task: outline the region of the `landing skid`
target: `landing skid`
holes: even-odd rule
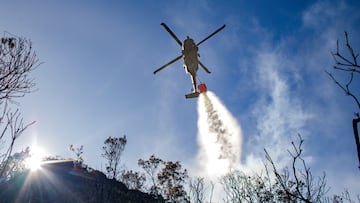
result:
[[[195,92],[193,93],[192,93],[185,95],[186,99],[193,98],[197,98],[198,97],[200,93],[199,92]]]
[[[206,92],[207,90],[206,84],[202,83],[198,85],[198,88],[199,92],[195,92],[185,95],[186,99],[193,98],[197,98],[200,94],[201,93]]]

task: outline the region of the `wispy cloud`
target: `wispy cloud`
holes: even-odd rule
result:
[[[266,148],[279,167],[285,167],[289,162],[289,157],[286,150],[291,148],[290,144],[292,140],[296,141],[296,136],[299,132],[305,139],[305,151],[306,159],[316,174],[322,171],[327,171],[333,175],[339,170],[346,170],[350,166],[339,165],[330,167],[320,163],[324,162],[327,156],[335,157],[347,162],[343,157],[337,156],[336,152],[331,150],[330,145],[324,146],[320,143],[327,142],[331,139],[339,139],[343,140],[352,138],[337,137],[348,132],[344,127],[347,123],[345,112],[352,113],[351,109],[341,94],[337,93],[337,89],[327,77],[324,70],[332,67],[332,59],[330,53],[336,46],[336,39],[342,36],[343,30],[351,29],[359,15],[354,12],[354,8],[349,7],[344,1],[334,4],[328,1],[319,1],[303,12],[303,27],[298,28],[299,35],[283,37],[278,44],[265,40],[259,43],[258,49],[249,58],[254,67],[250,83],[252,84],[257,96],[256,102],[251,106],[251,112],[256,124],[256,128],[246,131],[252,135],[246,135],[246,153],[244,153],[245,162],[250,170],[256,170],[263,167],[258,161],[264,160],[263,148]],[[346,182],[353,186],[355,185],[345,179],[343,183],[338,183],[333,192],[338,192],[345,188]],[[343,13],[354,14],[355,18],[350,19]],[[328,154],[320,159],[319,151]],[[327,177],[332,183],[335,176]]]
[[[258,86],[259,96],[258,101],[252,106],[252,113],[256,121],[256,128],[247,144],[254,146],[251,150],[249,158],[247,162],[256,157],[260,159],[264,158],[264,153],[263,149],[266,148],[281,168],[287,163],[284,153],[290,146],[291,141],[297,133],[302,132],[307,120],[310,118],[310,114],[304,110],[300,101],[296,96],[292,94],[286,76],[281,72],[286,70],[283,56],[275,51],[264,50],[258,53],[255,59],[256,63],[255,64],[256,81],[253,83]]]

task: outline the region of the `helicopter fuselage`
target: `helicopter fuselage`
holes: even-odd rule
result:
[[[193,39],[187,37],[187,39],[185,39],[182,45],[182,56],[184,61],[183,64],[185,71],[191,76],[193,87],[193,92],[195,92],[197,91],[196,80],[199,62],[198,57],[199,56],[198,52],[198,48]]]
[[[200,93],[205,92],[207,89],[205,84],[200,84],[202,88],[198,88],[196,82],[199,65],[208,73],[211,73],[207,67],[199,60],[198,47],[201,44],[213,36],[224,28],[225,28],[225,25],[222,26],[215,31],[211,34],[199,42],[195,44],[194,40],[189,37],[187,37],[182,43],[179,39],[165,23],[161,23],[161,24],[177,43],[182,47],[182,51],[180,55],[175,58],[154,71],[153,73],[155,74],[160,71],[177,61],[183,58],[183,66],[186,72],[191,76],[192,84],[193,88],[192,89],[192,93],[185,95],[186,98],[194,98],[198,97]]]

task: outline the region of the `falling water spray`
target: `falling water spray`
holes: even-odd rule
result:
[[[199,116],[198,125],[198,140],[200,148],[198,157],[199,159],[200,170],[207,173],[208,176],[217,177],[226,174],[230,170],[236,168],[240,165],[242,135],[240,126],[236,120],[227,109],[215,95],[214,93],[208,91],[200,94],[198,105],[198,112]]]

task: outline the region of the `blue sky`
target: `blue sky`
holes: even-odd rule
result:
[[[35,142],[50,154],[65,157],[74,157],[68,149],[70,144],[85,146],[84,158],[86,163],[98,169],[104,168],[105,163],[101,156],[101,146],[106,137],[127,135],[128,141],[122,161],[128,169],[137,169],[137,160],[154,154],[165,160],[180,160],[190,171],[198,153],[197,132],[197,100],[185,100],[183,96],[191,90],[190,78],[184,72],[180,61],[154,76],[151,72],[180,54],[179,46],[159,24],[164,21],[182,41],[188,35],[198,42],[223,24],[227,27],[199,47],[200,59],[212,71],[210,75],[199,69],[199,77],[223,102],[242,126],[243,136],[241,163],[254,171],[259,161],[264,159],[263,149],[267,148],[280,165],[284,166],[290,161],[286,149],[290,148],[290,140],[296,140],[299,132],[305,140],[305,157],[316,176],[325,171],[332,192],[341,192],[345,187],[353,191],[360,187],[356,151],[351,123],[354,112],[358,110],[354,102],[343,94],[323,70],[330,70],[334,63],[330,53],[335,50],[337,38],[343,43],[343,30],[348,31],[355,49],[360,51],[360,18],[358,1],[256,1],[106,1],[78,1],[3,1],[0,16],[0,30],[30,38],[42,64],[34,73],[37,83],[37,91],[19,100],[19,107],[26,121],[37,121],[21,138],[16,146],[18,151]],[[359,93],[359,79],[353,89]]]

